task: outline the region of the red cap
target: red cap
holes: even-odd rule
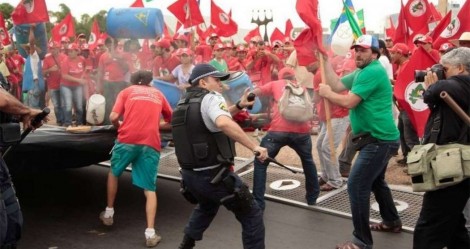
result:
[[[226,43],[225,44],[225,48],[233,48],[232,43],[228,42]]]
[[[61,42],[70,42],[70,39],[67,37],[62,37],[61,40]]]
[[[193,53],[191,49],[187,48],[180,48],[179,50],[178,48],[177,55],[180,56],[184,54],[191,55],[193,54]]]
[[[410,53],[410,49],[409,48],[406,44],[402,43],[397,43],[388,51],[393,52],[400,53],[404,55],[408,55]]]
[[[104,45],[105,43],[104,44],[104,39],[101,39],[101,38],[97,40],[97,46]]]
[[[77,38],[84,37],[85,38],[86,37],[85,34],[81,33],[77,35]]]
[[[278,74],[278,78],[281,79],[285,79],[285,77],[291,76],[295,76],[295,71],[290,67],[285,67],[281,69]]]
[[[50,41],[52,42],[48,42],[50,43],[48,44],[49,48],[60,48],[61,46],[58,42],[54,41]]]
[[[418,38],[414,41],[415,44],[420,43],[425,43],[423,44],[432,43],[433,41],[433,39],[429,36],[423,35],[425,36],[422,36]]]
[[[290,37],[285,37],[283,41],[285,43],[292,43],[292,41]]]
[[[160,47],[166,49],[170,48],[171,44],[169,43],[171,42],[166,39],[161,39],[163,40],[159,40],[155,45],[158,47]]]
[[[224,45],[222,43],[218,43],[214,45],[213,50],[224,49]]]
[[[451,48],[452,48],[456,47],[451,43],[444,43],[439,47],[439,51],[444,52]]]
[[[211,33],[209,37],[212,37],[210,38],[214,37],[218,37],[217,33]]]
[[[238,45],[236,49],[237,52],[246,52],[246,49],[244,45]]]
[[[67,49],[70,50],[80,50],[79,45],[75,43],[72,43],[68,45]]]
[[[85,43],[81,45],[80,49],[83,50],[89,50],[90,48],[89,49],[89,44]]]

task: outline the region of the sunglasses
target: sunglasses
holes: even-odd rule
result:
[[[256,43],[258,46],[264,46],[265,45],[264,41],[260,41]]]

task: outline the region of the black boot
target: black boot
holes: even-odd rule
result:
[[[185,235],[182,242],[181,243],[178,249],[190,249],[194,248],[195,244],[195,240],[190,237],[186,235]]]

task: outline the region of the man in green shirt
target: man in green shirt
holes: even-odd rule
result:
[[[394,232],[400,232],[402,224],[393,200],[390,189],[385,181],[385,174],[389,159],[398,149],[399,132],[393,120],[392,109],[392,88],[386,72],[377,59],[380,57],[379,46],[377,38],[370,35],[362,35],[350,49],[355,49],[356,71],[340,79],[329,64],[325,67],[326,79],[326,84],[320,84],[319,94],[333,103],[350,109],[350,120],[353,135],[362,137],[358,140],[353,139],[353,143],[357,142],[359,153],[348,179],[348,189],[354,228],[353,241],[336,246],[340,249],[357,248],[371,249],[373,245],[371,231]],[[370,193],[373,192],[379,205],[382,222],[378,224],[369,224]],[[342,95],[337,93],[346,90],[350,90],[349,95]],[[360,142],[364,142],[361,147]]]

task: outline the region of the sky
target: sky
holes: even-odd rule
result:
[[[264,10],[268,10],[267,14],[270,16],[272,11],[273,22],[268,24],[268,36],[276,26],[284,33],[286,20],[290,18],[294,26],[301,28],[305,26],[295,10],[295,4],[296,0],[214,0],[217,5],[227,12],[232,9],[232,17],[238,24],[239,28],[248,29],[252,29],[257,26],[251,23],[252,16],[257,14],[257,10],[261,10],[264,16]],[[366,29],[374,31],[378,33],[383,33],[386,17],[391,14],[398,13],[400,9],[400,0],[352,0],[356,11],[360,9],[364,9],[365,23]],[[55,11],[59,10],[58,4],[62,3],[66,4],[71,10],[74,17],[78,18],[85,13],[92,15],[102,10],[108,10],[113,7],[118,8],[126,8],[135,1],[133,0],[45,0],[49,10]],[[342,7],[342,0],[319,0],[319,10],[322,26],[328,29],[331,19],[339,17]],[[153,0],[147,3],[143,0],[146,7],[158,8],[161,9],[164,15],[172,15],[166,8],[177,0]],[[201,11],[204,16],[210,16],[210,0],[200,0],[200,7]],[[16,7],[20,0],[2,0]],[[463,4],[464,0],[447,0],[450,2]],[[436,5],[439,0],[428,0]],[[403,0],[405,5],[407,0]]]

